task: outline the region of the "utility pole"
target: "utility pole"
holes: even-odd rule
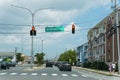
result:
[[[118,74],[120,74],[120,43],[119,39],[120,41],[119,36],[119,30],[118,26],[120,25],[118,19],[118,5],[117,7],[118,3],[118,0],[113,0],[111,1],[113,2],[114,1],[114,6],[113,6],[115,13],[115,15],[116,19],[115,17],[116,21],[115,19],[116,24],[115,22],[117,29],[117,42],[118,54]]]
[[[43,41],[45,40],[42,40],[42,54],[43,52]]]

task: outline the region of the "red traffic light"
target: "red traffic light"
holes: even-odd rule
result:
[[[33,27],[32,25],[32,31],[36,30],[35,29],[34,25]]]
[[[76,25],[72,24],[72,34],[76,33],[75,32],[75,26]]]

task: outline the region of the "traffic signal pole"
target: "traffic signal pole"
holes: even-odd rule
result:
[[[31,69],[33,69],[34,60],[34,56],[33,47],[33,35],[31,35]],[[32,16],[32,27],[34,27],[34,14],[32,13],[31,12]]]
[[[28,8],[19,6],[11,5],[12,6],[18,8],[24,9],[28,11],[32,16],[32,27],[34,27],[34,17],[37,12],[41,10],[45,10],[43,9],[37,9],[37,10],[33,12]],[[34,64],[34,56],[33,43],[33,39],[36,34],[35,30],[33,33],[32,31],[31,40],[31,69],[33,69],[33,64],[34,66],[33,62]],[[44,8],[47,9],[49,8]],[[31,33],[30,32],[30,34],[31,34]]]

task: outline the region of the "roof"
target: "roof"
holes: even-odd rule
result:
[[[0,52],[0,57],[3,57],[14,56],[15,53],[13,52]]]

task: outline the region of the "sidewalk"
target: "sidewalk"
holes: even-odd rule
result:
[[[115,76],[120,77],[120,74],[116,73],[118,72],[114,72],[110,73],[109,71],[103,71],[99,70],[91,69],[80,67],[74,67],[76,66],[72,67],[76,69],[84,70],[96,73],[101,74],[108,76]]]

